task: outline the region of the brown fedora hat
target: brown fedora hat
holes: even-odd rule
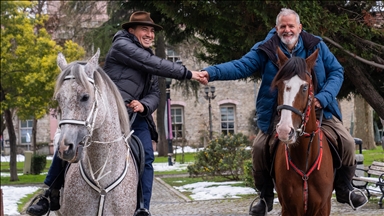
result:
[[[162,26],[155,24],[153,20],[150,17],[150,13],[143,11],[136,11],[138,12],[134,12],[130,17],[130,20],[122,25],[122,28],[128,30],[128,28],[133,27],[131,26],[141,25],[154,27],[156,31],[162,30],[163,29]]]

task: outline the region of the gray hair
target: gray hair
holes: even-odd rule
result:
[[[280,12],[277,16],[276,21],[276,26],[278,25],[279,19],[281,16],[285,16],[290,15],[292,14],[296,16],[296,20],[297,24],[300,24],[300,18],[298,14],[293,10],[286,8],[282,8]]]

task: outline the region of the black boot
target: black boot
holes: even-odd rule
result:
[[[49,189],[47,190],[45,190],[42,195],[39,195],[39,199],[37,203],[29,206],[26,211],[27,214],[35,216],[45,215],[48,212],[49,208],[49,196],[50,192]]]
[[[266,213],[266,208],[268,213],[270,211],[274,208],[273,207],[274,194],[273,191],[274,187],[273,184],[272,179],[268,171],[264,171],[260,172],[253,171],[253,175],[255,183],[255,185],[260,194],[260,201],[250,208],[249,215],[256,216],[264,216]]]
[[[60,209],[60,190],[58,189],[52,189],[50,195],[50,210],[52,211],[56,211]]]
[[[27,209],[26,213],[33,216],[39,216],[47,214],[48,210],[56,211],[56,210],[60,209],[59,199],[59,190],[57,189],[46,189],[43,194],[38,197],[39,199],[37,203],[29,206]]]
[[[362,192],[357,194],[351,183],[353,177],[355,173],[356,165],[350,166],[345,166],[343,165],[340,169],[336,171],[335,184],[336,198],[338,202],[342,203],[346,203],[350,205],[353,209],[357,209],[365,205],[368,201],[367,199]]]

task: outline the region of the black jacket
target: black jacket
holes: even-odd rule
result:
[[[128,103],[133,100],[138,100],[144,105],[144,112],[139,114],[147,119],[147,121],[151,130],[152,139],[157,141],[157,134],[155,125],[153,121],[152,114],[157,108],[159,103],[160,93],[158,86],[157,76],[162,76],[181,80],[185,79],[189,79],[192,77],[192,73],[183,66],[179,64],[160,58],[154,55],[152,51],[143,47],[134,35],[125,30],[120,30],[114,36],[112,45],[106,57],[104,68],[105,71],[116,85],[118,88],[125,102]],[[130,113],[132,111],[128,109]]]

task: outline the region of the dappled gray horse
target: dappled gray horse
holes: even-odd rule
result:
[[[59,154],[62,159],[71,163],[67,171],[62,196],[60,214],[65,215],[133,215],[136,209],[137,197],[138,172],[128,144],[130,133],[127,111],[122,98],[118,90],[110,79],[98,65],[98,61],[100,50],[87,62],[74,62],[67,64],[64,56],[60,53],[56,61],[62,71],[58,77],[54,94],[61,110],[61,120],[59,124],[61,131],[59,141]]]

